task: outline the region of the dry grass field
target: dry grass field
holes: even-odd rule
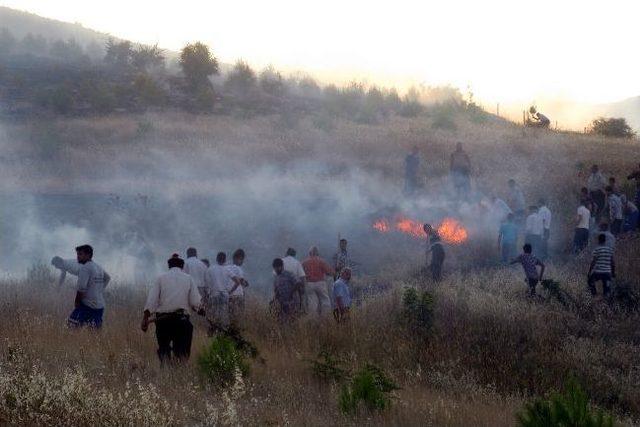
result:
[[[66,330],[65,321],[74,304],[71,280],[59,291],[47,274],[5,279],[0,288],[0,424],[51,425],[385,425],[507,426],[516,424],[516,414],[527,400],[561,388],[570,376],[579,380],[594,404],[612,413],[621,425],[633,425],[640,420],[640,312],[591,297],[586,288],[587,254],[574,258],[565,253],[572,235],[575,193],[583,185],[589,165],[596,162],[620,180],[638,164],[637,143],[568,133],[538,132],[498,120],[476,123],[461,115],[456,117],[457,130],[433,129],[431,116],[414,119],[393,118],[381,125],[359,125],[335,120],[328,124],[307,117],[292,125],[278,117],[250,118],[193,116],[170,114],[5,124],[0,125],[0,190],[3,194],[75,192],[216,195],[241,182],[248,197],[259,197],[266,165],[273,184],[267,191],[295,182],[304,192],[317,184],[334,188],[341,196],[359,198],[354,192],[397,200],[402,184],[402,158],[413,145],[419,146],[424,157],[425,199],[445,193],[448,157],[456,142],[462,142],[472,159],[476,188],[504,195],[509,177],[520,181],[529,202],[546,195],[554,215],[552,260],[547,275],[560,283],[573,300],[567,307],[543,292],[540,300],[527,299],[521,269],[477,264],[479,259],[496,257],[495,248],[482,238],[454,250],[443,281],[437,286],[417,273],[422,254],[400,260],[390,255],[375,271],[375,280],[391,284],[389,292],[361,301],[348,324],[336,325],[333,319],[308,316],[285,330],[269,314],[263,291],[250,291],[245,323],[246,337],[256,345],[264,361],[252,361],[250,374],[224,390],[207,383],[198,372],[195,359],[208,342],[204,321],[197,319],[190,363],[171,369],[161,369],[156,358],[153,328],[145,335],[139,328],[145,290],[122,280],[109,289],[104,328],[99,332]],[[314,377],[311,363],[322,350],[333,354],[354,369],[371,362],[383,368],[399,386],[388,410],[343,415],[338,408],[339,384]],[[426,336],[415,337],[398,321],[404,287],[428,290],[434,297],[432,328]],[[640,292],[639,241],[631,235],[618,243],[617,256],[619,281]],[[270,270],[259,266],[263,282],[269,281]],[[356,278],[355,287],[366,284],[370,275]]]

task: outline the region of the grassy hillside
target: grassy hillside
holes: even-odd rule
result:
[[[529,130],[496,119],[449,112],[447,127],[442,126],[443,111],[434,108],[414,120],[394,116],[377,126],[312,115],[292,121],[281,115],[248,118],[173,113],[2,123],[0,185],[3,197],[31,197],[12,210],[4,203],[3,233],[18,229],[16,244],[2,249],[6,259],[27,260],[39,247],[45,258],[81,239],[113,238],[131,229],[144,229],[159,259],[192,243],[212,254],[215,249],[246,245],[252,283],[245,335],[258,347],[265,362],[253,361],[250,375],[227,390],[214,387],[201,378],[194,360],[207,343],[204,323],[197,319],[192,362],[174,370],[161,370],[156,360],[154,335],[138,330],[145,289],[121,278],[109,292],[104,329],[99,334],[70,332],[62,326],[73,305],[71,281],[59,292],[46,270],[33,270],[28,279],[5,280],[0,288],[0,336],[4,337],[0,360],[0,421],[46,424],[83,424],[100,419],[100,424],[227,425],[515,425],[515,414],[532,396],[544,396],[573,376],[585,387],[593,404],[612,412],[621,423],[631,425],[640,418],[640,344],[638,307],[622,294],[611,304],[589,295],[586,288],[587,254],[577,258],[567,255],[577,190],[585,183],[588,165],[598,162],[606,174],[622,178],[638,164],[636,143],[574,134]],[[548,273],[569,296],[562,302],[547,292],[538,300],[527,299],[521,269],[498,266],[494,234],[448,202],[448,156],[457,142],[462,142],[472,159],[475,189],[504,195],[508,178],[519,180],[530,203],[545,195],[554,214],[553,256]],[[330,319],[307,318],[284,330],[268,313],[269,261],[292,243],[301,252],[318,241],[327,257],[338,232],[356,236],[350,243],[363,261],[375,265],[355,280],[355,288],[383,282],[389,290],[359,303],[349,324],[337,325]],[[436,207],[458,216],[474,233],[467,244],[450,248],[443,283],[435,285],[418,273],[423,260],[421,243],[395,236],[380,236],[372,233],[366,219],[383,209],[400,209],[425,220]],[[314,376],[312,362],[322,350],[342,360],[348,370],[372,363],[384,369],[399,386],[389,410],[378,413],[362,410],[351,416],[342,415],[337,404],[341,384]],[[152,211],[140,211],[124,204],[79,209],[72,201],[66,216],[45,219],[52,206],[30,203],[41,194],[86,194],[121,197],[144,194],[158,206]],[[434,300],[429,328],[416,333],[403,322],[402,293],[407,286],[430,292]],[[621,240],[617,249],[618,281],[634,296],[640,291],[636,235]],[[411,201],[401,195],[404,154],[415,144],[423,155],[424,190]],[[123,253],[127,240],[98,244],[97,260],[115,274],[125,266],[107,250]],[[191,199],[212,201],[213,206],[192,204]],[[43,223],[43,228],[29,229],[23,223]]]
[[[31,13],[0,6],[0,28],[5,28],[11,32],[16,38],[23,38],[29,34],[34,36],[39,35],[50,40],[66,40],[73,38],[79,43],[84,46],[95,44],[102,46],[106,43],[109,35],[84,27],[78,23],[70,23],[41,17]]]

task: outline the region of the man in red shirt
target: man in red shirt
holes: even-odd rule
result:
[[[327,276],[332,276],[336,273],[331,266],[319,256],[318,248],[314,246],[310,250],[308,258],[304,260],[302,264],[305,274],[307,284],[305,296],[308,305],[309,295],[314,295],[317,299],[317,309],[318,315],[322,315],[323,306],[329,308],[330,304],[327,281]]]

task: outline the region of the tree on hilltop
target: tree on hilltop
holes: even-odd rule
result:
[[[633,138],[636,134],[628,124],[625,118],[609,118],[599,117],[601,118],[594,119],[591,124],[591,133],[611,137]]]
[[[186,45],[181,51],[179,63],[186,78],[190,85],[195,88],[208,82],[208,76],[219,74],[219,65],[217,59],[212,54],[208,46],[200,42],[194,42]]]

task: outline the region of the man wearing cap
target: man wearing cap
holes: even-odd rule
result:
[[[190,311],[194,310],[201,314],[205,314],[201,308],[201,297],[198,289],[192,277],[183,271],[185,262],[175,253],[168,261],[169,271],[159,276],[149,292],[145,306],[141,329],[146,332],[150,323],[154,321],[156,325],[156,336],[158,344],[157,353],[162,364],[171,360],[172,356],[178,361],[189,359],[193,332],[193,327],[190,321]],[[151,320],[151,314],[155,314],[155,319]]]

